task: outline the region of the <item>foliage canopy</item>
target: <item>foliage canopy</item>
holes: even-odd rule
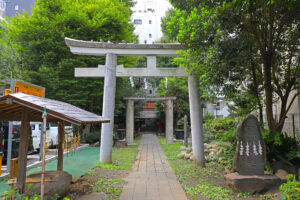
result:
[[[209,90],[213,85],[230,98],[235,100],[241,105],[245,104],[238,100],[246,94],[249,98],[248,111],[260,109],[262,121],[262,112],[263,104],[265,105],[268,125],[272,131],[281,132],[286,116],[291,104],[300,93],[291,93],[300,89],[299,45],[299,3],[295,0],[260,0],[226,1],[220,0],[216,1],[182,0],[171,0],[175,10],[168,16],[167,25],[169,32],[169,36],[187,45],[188,50],[181,52],[181,56],[176,61],[185,66],[189,72],[199,77],[200,82]],[[278,120],[274,119],[273,105],[276,101],[281,104]]]
[[[104,64],[104,57],[96,57],[72,55],[63,38],[68,37],[83,40],[92,40],[97,41],[101,39],[105,41],[122,41],[131,42],[137,38],[133,33],[133,26],[130,22],[131,13],[130,8],[133,4],[130,0],[125,1],[113,0],[81,0],[77,1],[69,0],[37,0],[33,8],[31,16],[27,14],[15,16],[10,19],[6,19],[8,23],[2,23],[0,46],[6,49],[12,49],[12,53],[5,54],[1,50],[1,56],[6,58],[11,63],[0,61],[0,69],[6,71],[10,71],[12,67],[17,72],[15,76],[46,88],[46,95],[47,97],[72,103],[85,109],[95,112],[100,113],[102,108],[103,79],[79,78],[74,78],[74,67],[95,67],[99,64]],[[116,84],[121,86],[117,91],[117,103],[122,92],[130,92],[131,90],[124,87],[123,84]],[[128,58],[120,58],[119,63],[132,65],[136,61]],[[128,85],[126,80],[118,80],[118,82],[124,82]],[[121,110],[122,106],[117,105],[116,108]]]

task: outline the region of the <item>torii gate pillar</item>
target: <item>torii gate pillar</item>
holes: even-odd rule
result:
[[[105,163],[112,163],[112,152],[113,138],[114,114],[115,103],[116,83],[116,73],[117,61],[117,57],[115,54],[109,53],[105,55],[107,56],[106,57],[105,71],[104,86],[103,105],[102,116],[111,120],[110,121],[109,123],[102,123],[101,134],[100,159],[100,162]]]
[[[126,115],[126,141],[128,145],[129,145],[133,144],[134,138],[134,100],[130,99],[127,100]]]
[[[199,86],[197,81],[195,81],[193,76],[189,76],[188,81],[189,93],[190,115],[191,123],[192,145],[193,150],[195,159],[194,161],[194,165],[199,166],[197,165],[204,166],[205,164],[204,150],[203,135],[203,115],[201,105],[200,95],[199,90]]]
[[[169,144],[173,143],[174,142],[173,139],[174,128],[173,127],[173,101],[170,99],[169,98],[166,102],[166,110],[165,114],[166,120],[166,143]]]

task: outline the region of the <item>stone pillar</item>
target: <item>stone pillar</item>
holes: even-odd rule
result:
[[[109,53],[106,56],[105,73],[103,103],[102,117],[109,119],[111,121],[108,123],[103,123],[102,125],[101,134],[100,157],[100,162],[105,163],[112,163],[112,154],[113,136],[114,114],[115,103],[116,81],[116,75],[117,57],[115,54]]]
[[[184,118],[184,146],[187,147],[188,147],[188,128],[187,115],[185,115]]]
[[[166,143],[169,144],[173,143],[173,132],[174,134],[173,125],[173,100],[169,99],[167,100],[166,101],[166,110],[165,114],[166,118]]]
[[[126,117],[126,141],[128,145],[133,144],[134,138],[134,100],[128,99],[130,100],[127,100]]]
[[[189,91],[189,98],[190,110],[191,126],[192,142],[192,146],[194,154],[195,159],[194,163],[197,167],[199,165],[204,167],[205,163],[204,151],[203,136],[203,114],[201,105],[200,94],[198,86],[199,86],[198,82],[194,80],[194,77],[190,76],[189,77],[188,81]]]

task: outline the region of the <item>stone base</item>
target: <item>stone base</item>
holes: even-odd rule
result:
[[[116,141],[115,146],[116,147],[123,147],[127,146],[127,142],[124,140],[118,140],[120,141]]]
[[[62,196],[67,192],[72,181],[72,175],[64,171],[46,171],[45,173],[45,177],[52,178],[54,179],[51,181],[46,181],[45,184],[45,196],[48,197],[52,197],[56,194],[58,194]],[[39,182],[37,183],[32,183],[32,188],[28,188],[28,184],[26,187],[26,192],[24,193],[30,193],[32,189],[35,194],[40,194],[41,190],[41,183]],[[28,175],[27,178],[40,178],[41,176],[41,172],[35,172],[33,173]]]
[[[134,146],[138,144],[136,143],[130,143],[132,144],[127,144],[127,146]]]
[[[236,191],[245,192],[253,194],[258,193],[267,193],[265,192],[273,193],[277,192],[282,181],[276,176],[271,174],[259,175],[255,175],[251,176],[249,175],[239,175],[236,171],[235,173],[231,173],[224,176],[228,185]]]

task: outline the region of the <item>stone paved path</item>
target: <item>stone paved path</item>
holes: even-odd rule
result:
[[[120,200],[185,200],[187,199],[183,190],[180,184],[177,180],[175,174],[171,168],[163,152],[159,143],[156,135],[149,133],[144,133],[142,137],[138,153],[131,173],[126,179],[128,183],[123,189],[123,191],[120,197]]]

